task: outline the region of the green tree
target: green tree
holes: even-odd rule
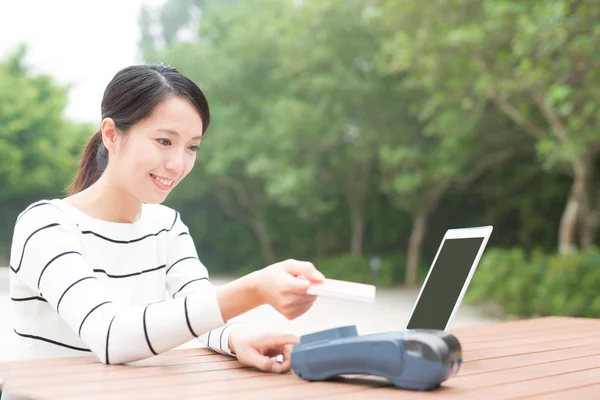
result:
[[[86,135],[90,135],[92,131],[88,126],[66,121],[62,116],[62,112],[66,105],[68,88],[58,84],[49,76],[42,74],[35,75],[30,73],[24,61],[27,53],[27,47],[22,45],[0,63],[0,188],[0,207],[3,211],[0,217],[1,224],[7,228],[1,232],[0,241],[8,241],[16,216],[26,205],[43,197],[62,196],[77,167],[77,155]]]
[[[441,0],[418,3],[414,0],[378,1],[382,18],[390,30],[386,45],[390,71],[410,71],[411,82],[420,87],[426,87],[431,95],[429,107],[438,109],[463,108],[465,116],[475,102],[486,99],[492,102],[536,141],[536,146],[543,163],[573,177],[573,186],[562,216],[558,237],[560,251],[568,251],[575,246],[577,227],[581,227],[581,247],[591,246],[598,224],[599,192],[593,187],[595,165],[600,149],[600,135],[598,129],[599,80],[597,51],[600,38],[600,5],[592,2],[567,0],[535,3],[503,1]]]
[[[270,177],[288,183],[289,196],[296,199],[296,207],[309,205],[315,218],[337,204],[334,199],[339,196],[343,199],[351,225],[349,241],[349,253],[357,257],[362,255],[367,221],[367,210],[372,181],[377,165],[378,149],[381,142],[394,133],[394,129],[388,124],[397,108],[393,97],[386,89],[388,82],[374,67],[379,37],[378,26],[369,23],[368,16],[364,14],[364,0],[345,1],[341,7],[338,1],[307,1],[289,6],[287,18],[277,27],[279,34],[275,42],[279,64],[275,72],[280,92],[269,114],[269,128],[276,133],[276,140],[272,141],[273,150],[268,157],[271,161],[271,168],[264,167]],[[307,188],[312,194],[313,202],[305,200]],[[294,185],[292,175],[299,181]]]
[[[266,103],[257,100],[275,93],[269,79],[261,79],[265,70],[269,70],[274,59],[260,56],[267,51],[268,37],[257,35],[254,39],[246,33],[261,28],[260,19],[247,17],[246,11],[260,13],[244,5],[229,9],[225,4],[209,3],[203,7],[202,18],[196,22],[199,27],[198,38],[174,43],[147,61],[172,60],[179,70],[190,77],[202,87],[210,100],[212,117],[211,127],[203,144],[211,147],[209,152],[199,152],[199,163],[203,164],[199,172],[204,180],[211,183],[203,185],[218,201],[222,210],[232,218],[247,225],[255,235],[266,263],[273,263],[277,259],[267,221],[269,207],[278,203],[265,194],[265,181],[248,169],[253,159],[260,155],[260,148],[269,140],[269,134],[260,123],[267,111]],[[267,14],[267,20],[272,20],[278,10],[274,8],[261,11]],[[200,198],[203,194],[196,190],[195,195]],[[235,68],[235,63],[241,63],[243,67]]]
[[[171,63],[199,84],[208,96],[212,111],[211,127],[198,154],[198,162],[192,174],[168,200],[186,215],[204,259],[231,271],[288,256],[317,259],[327,267],[327,257],[337,256],[359,269],[364,263],[364,254],[380,253],[397,265],[398,281],[408,263],[404,278],[409,285],[416,281],[420,256],[429,258],[439,244],[437,237],[451,226],[487,223],[497,226],[492,242],[501,246],[548,247],[548,232],[558,229],[557,198],[568,195],[562,174],[571,167],[568,161],[542,164],[531,155],[539,148],[540,160],[554,160],[528,126],[508,114],[484,88],[502,84],[507,98],[539,129],[547,129],[546,118],[516,84],[510,84],[509,63],[520,60],[505,46],[516,37],[495,26],[511,26],[509,17],[496,20],[486,15],[502,5],[453,0],[449,4],[434,2],[438,9],[409,0],[305,0],[300,2],[262,1],[209,1],[169,0],[164,9],[148,10],[140,22],[145,60]],[[476,41],[456,40],[456,31],[465,27],[464,22],[475,21]],[[494,75],[481,73],[474,49],[494,61]],[[522,18],[531,11],[524,7],[513,15]],[[530,192],[518,193],[519,188],[530,188]]]

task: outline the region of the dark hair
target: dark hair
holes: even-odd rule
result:
[[[113,118],[116,129],[122,134],[126,134],[131,127],[149,117],[160,102],[172,96],[178,96],[189,100],[199,113],[203,123],[203,135],[206,131],[210,121],[209,107],[206,99],[200,88],[192,81],[177,71],[177,69],[159,64],[131,66],[120,70],[106,87],[101,105],[101,112],[102,118]],[[82,155],[79,168],[69,190],[72,195],[85,189],[98,180],[106,168],[108,161],[108,152],[102,141],[102,133],[99,129],[88,141]]]

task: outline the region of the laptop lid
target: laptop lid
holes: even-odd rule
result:
[[[445,234],[435,256],[425,280],[421,288],[410,315],[405,329],[427,329],[446,330],[460,305],[492,232],[493,226],[483,226],[470,228],[448,230]]]

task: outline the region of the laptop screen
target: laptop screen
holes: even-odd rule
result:
[[[483,242],[483,237],[470,238],[446,239],[443,243],[437,259],[431,269],[406,328],[411,329],[431,329],[444,330],[452,314],[454,308],[459,299],[463,287]]]

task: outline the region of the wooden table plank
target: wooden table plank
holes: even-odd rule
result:
[[[499,336],[508,336],[512,337],[519,333],[532,334],[551,331],[558,328],[568,329],[571,326],[575,327],[592,326],[597,325],[597,319],[569,317],[545,317],[543,318],[534,318],[501,322],[490,324],[459,328],[450,329],[451,332],[461,336],[462,340],[469,341],[476,339],[488,340],[488,336],[495,332],[502,332]],[[482,332],[487,336],[481,337]]]
[[[469,361],[476,361],[494,359],[505,357],[537,353],[562,349],[571,349],[581,347],[586,347],[600,343],[600,339],[596,336],[579,339],[581,340],[567,342],[559,341],[544,343],[543,342],[535,344],[509,347],[476,350],[472,351],[468,349],[468,345],[465,345],[466,348],[464,352],[465,359]]]
[[[600,355],[600,344],[596,344],[589,346],[582,346],[571,348],[562,348],[555,350],[523,354],[508,357],[504,357],[474,361],[468,361],[463,364],[459,376],[464,377],[469,376],[485,372],[489,372],[513,368],[516,365],[523,366],[527,366],[545,363],[549,363],[593,355]]]
[[[463,347],[465,361],[458,375],[445,382],[441,389],[430,392],[413,392],[394,388],[387,382],[375,377],[347,379],[328,382],[307,382],[290,373],[281,375],[264,373],[243,366],[234,358],[216,354],[206,349],[175,350],[159,356],[127,365],[106,366],[85,357],[0,363],[0,376],[5,379],[7,388],[36,399],[116,399],[213,398],[236,399],[263,398],[268,395],[289,399],[312,398],[332,398],[339,399],[366,398],[370,400],[395,398],[410,399],[425,399],[433,396],[445,399],[473,399],[570,398],[576,395],[587,398],[600,397],[600,326],[600,319],[552,317],[509,322],[451,330],[458,337]]]
[[[556,318],[539,318],[541,319],[522,320],[519,325],[514,324],[508,325],[504,323],[499,323],[476,326],[468,328],[452,329],[449,331],[461,337],[461,342],[466,343],[492,342],[509,338],[514,339],[533,337],[537,336],[541,334],[546,335],[555,332],[563,333],[586,329],[587,328],[592,329],[598,325],[598,321],[594,319],[574,318],[570,319]]]
[[[588,370],[600,366],[600,355],[595,355],[569,359],[561,361],[537,364],[526,366],[519,365],[509,369],[500,370],[477,374],[477,376],[455,376],[446,386],[455,389],[465,389],[463,391],[467,391],[467,389],[485,389],[497,385],[501,385],[524,381],[537,379]]]
[[[567,399],[571,400],[582,399],[596,399],[600,398],[600,382],[595,384],[587,385],[555,392],[550,394],[549,393],[545,393],[541,395],[530,397],[527,399],[534,400],[563,400]]]
[[[588,338],[597,333],[596,329],[587,328],[575,331],[567,331],[555,333],[542,334],[531,337],[521,338],[508,338],[500,340],[481,342],[473,343],[465,342],[464,346],[470,351],[485,349],[493,349],[510,347],[543,343],[563,342]]]

